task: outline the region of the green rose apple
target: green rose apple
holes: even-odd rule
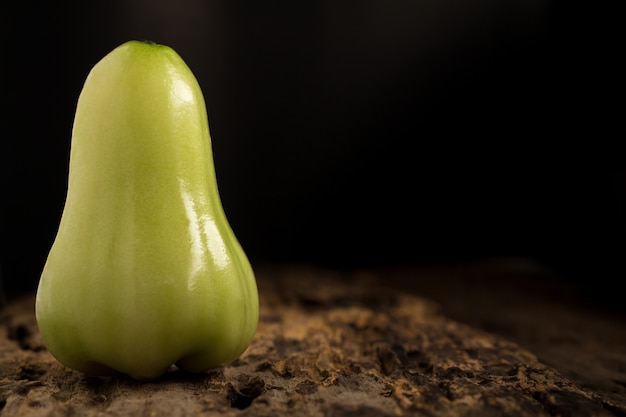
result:
[[[258,324],[258,294],[253,271],[225,216],[217,188],[205,102],[200,88],[190,69],[172,48],[148,42],[129,41],[116,48],[93,67],[86,80],[78,100],[72,134],[67,196],[59,228],[42,273],[36,297],[36,317],[44,342],[51,353],[64,365],[89,374],[100,375],[123,373],[141,381],[159,377],[173,364],[186,371],[199,372],[228,364],[241,355],[251,342]]]

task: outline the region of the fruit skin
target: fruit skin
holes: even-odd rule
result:
[[[151,380],[161,375],[173,364],[186,371],[199,372],[228,364],[241,355],[251,343],[258,324],[258,292],[252,267],[227,222],[218,193],[205,102],[197,80],[181,57],[168,46],[132,40],[118,46],[93,67],[86,80],[78,100],[72,133],[67,197],[58,231],[42,272],[36,296],[36,319],[46,347],[62,364],[91,375],[107,375],[121,372],[139,380]]]

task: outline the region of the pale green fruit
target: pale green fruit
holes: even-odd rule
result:
[[[36,299],[36,317],[45,345],[62,364],[89,374],[103,375],[120,372],[141,380],[156,378],[174,364],[188,372],[200,372],[230,363],[242,354],[250,344],[258,324],[258,293],[251,265],[227,222],[218,193],[205,102],[195,77],[180,56],[169,47],[148,42],[130,41],[116,48],[94,66],[87,78],[77,104],[72,134],[67,197],[58,231],[41,276]]]

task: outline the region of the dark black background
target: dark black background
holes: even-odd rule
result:
[[[88,70],[110,50],[129,39],[148,39],[174,47],[195,73],[206,97],[221,198],[230,223],[253,264],[303,262],[326,267],[341,268],[449,263],[495,256],[520,256],[532,258],[559,272],[565,279],[595,288],[611,299],[623,275],[625,170],[614,144],[623,139],[623,130],[616,130],[620,97],[616,82],[619,49],[613,49],[612,12],[570,2],[511,0],[386,0],[297,2],[177,1],[116,1],[106,2],[8,2],[1,11],[2,140],[2,271],[5,290],[9,295],[34,290],[58,224],[65,196],[71,124],[77,98]]]

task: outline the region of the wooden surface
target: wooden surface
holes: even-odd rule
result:
[[[390,270],[341,272],[302,267],[262,267],[257,269],[261,306],[260,324],[253,343],[241,358],[229,366],[199,375],[186,375],[173,368],[159,380],[141,383],[124,377],[93,378],[63,367],[47,352],[38,333],[33,313],[33,296],[14,301],[0,312],[0,417],[45,416],[208,416],[212,415],[303,416],[626,416],[626,326],[623,314],[584,307],[560,287],[552,287],[532,265],[490,263],[441,268],[406,268]]]

